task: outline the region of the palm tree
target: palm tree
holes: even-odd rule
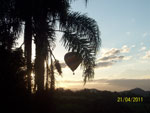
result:
[[[32,53],[32,35],[33,37],[32,29],[33,19],[32,21],[33,14],[32,10],[33,6],[33,0],[20,0],[22,1],[18,0],[13,0],[14,2],[15,11],[16,15],[15,16],[20,19],[21,22],[24,23],[24,27],[21,28],[24,28],[24,54],[26,61],[26,67],[27,81],[28,85],[27,83],[28,92],[31,93],[31,80],[32,64],[32,58],[31,60]],[[22,25],[23,27],[23,24]]]
[[[37,85],[39,90],[44,90],[44,64],[46,56],[47,47],[49,42],[48,42],[47,38],[51,39],[51,41],[54,41],[55,27],[56,23],[60,24],[59,30],[64,33],[62,40],[64,42],[64,46],[69,50],[67,51],[73,51],[77,52],[81,56],[83,60],[82,65],[84,69],[83,75],[84,77],[84,82],[86,82],[88,78],[89,79],[94,77],[94,69],[93,71],[95,64],[95,56],[100,44],[99,30],[97,25],[95,21],[85,15],[82,15],[79,13],[70,12],[69,9],[70,8],[69,3],[67,0],[62,0],[60,3],[60,0],[56,1],[56,3],[53,3],[45,9],[45,6],[50,3],[43,4],[45,3],[41,2],[43,1],[39,2],[39,6],[37,5],[39,9],[37,10],[38,14],[34,17],[35,21],[36,29],[36,38],[35,36],[36,44],[36,58],[35,62],[36,68]],[[60,8],[56,9],[55,10],[55,6],[57,8],[58,3]],[[53,5],[54,9],[50,9]],[[48,9],[52,12],[47,12],[49,11],[46,9]],[[40,5],[45,4],[42,6]],[[38,12],[42,11],[41,12],[41,13]]]
[[[64,30],[65,31],[63,36],[62,39],[63,42],[65,47],[70,51],[76,52],[81,56],[83,60],[82,59],[82,64],[84,72],[83,73],[84,81],[86,84],[87,79],[90,79],[94,77],[94,70],[93,70],[95,66],[95,57],[98,50],[101,44],[100,35],[100,33],[98,27],[95,20],[90,18],[85,15],[81,15],[80,13],[76,12],[69,12],[65,26],[63,23],[62,26],[62,30]]]
[[[57,0],[53,1],[38,1],[36,7],[36,11],[34,17],[33,16],[35,23],[35,32],[36,36],[35,37],[36,51],[35,68],[35,72],[37,84],[37,88],[39,91],[44,90],[44,63],[46,59],[47,54],[48,46],[51,46],[54,41],[55,29],[56,21],[58,21],[58,19],[64,20],[65,16],[66,11],[67,12],[69,5],[69,4],[68,0]],[[53,75],[52,72],[53,72],[51,68],[51,75]],[[53,66],[52,64],[51,66]],[[52,78],[54,78],[53,76]],[[57,7],[58,6],[60,7]]]
[[[72,2],[72,0],[57,0],[53,1],[47,0],[48,1],[38,0],[39,1],[31,0],[22,0],[24,1],[16,0],[7,0],[11,3],[13,3],[12,8],[14,8],[13,17],[15,17],[18,21],[16,22],[21,23],[25,23],[24,41],[25,43],[25,55],[27,63],[28,86],[28,90],[31,91],[31,73],[32,67],[31,63],[32,45],[32,37],[34,37],[36,48],[35,71],[35,87],[36,87],[38,91],[43,91],[45,86],[44,85],[45,68],[44,63],[47,62],[50,57],[51,61],[51,66],[50,68],[47,64],[47,81],[46,81],[48,84],[48,79],[51,78],[51,87],[54,87],[54,70],[53,65],[61,75],[61,70],[59,62],[57,61],[52,52],[52,47],[55,41],[55,32],[58,31],[63,32],[62,43],[63,41],[64,45],[68,51],[73,51],[78,53],[82,58],[83,59],[82,64],[84,71],[83,70],[84,82],[88,81],[86,80],[92,78],[93,78],[94,74],[95,58],[96,53],[100,45],[99,29],[95,21],[85,15],[81,15],[80,13],[76,12],[72,12],[69,10],[70,6],[70,2]],[[56,26],[59,22],[59,30],[56,30]],[[23,24],[16,24],[19,25],[23,26]],[[16,31],[19,32],[18,28]],[[22,28],[24,27],[19,27]]]
[[[10,0],[4,1],[6,0],[1,0],[0,3],[0,39],[1,45],[5,47],[6,49],[11,50],[15,43],[15,41],[18,37],[19,36],[22,29],[21,30],[20,21],[18,18],[14,17],[14,7],[11,6],[13,6],[13,2],[9,1]]]
[[[27,11],[25,12],[24,10],[25,6],[27,10],[27,3],[25,3],[25,1],[13,0],[1,0],[0,3],[0,13],[1,11],[0,18],[0,33],[1,31],[0,36],[4,46],[5,43],[5,47],[7,44],[7,48],[10,50],[11,50],[13,45],[15,41],[19,36],[22,32],[23,28],[25,28],[25,47],[25,53],[27,69],[28,83],[28,91],[32,90],[31,89],[31,82],[30,78],[31,74],[31,53],[32,47],[31,43],[32,35],[32,28],[31,17],[29,13]],[[31,6],[30,9],[28,6],[28,11],[31,10]],[[23,23],[25,23],[25,27],[23,27]],[[23,5],[20,4],[24,3],[23,4]]]
[[[23,68],[25,64],[24,63],[24,58],[22,55],[23,52],[21,48],[11,49],[14,47],[16,39],[20,36],[20,34],[22,31],[21,23],[20,19],[15,16],[15,9],[13,3],[13,1],[9,0],[1,0],[0,3],[0,59],[1,61],[0,72],[1,78],[0,76],[1,83],[0,84],[3,93],[5,94],[4,97],[8,95],[9,93],[9,97],[13,95],[18,93],[19,90],[24,91],[25,85],[24,76],[24,72]]]

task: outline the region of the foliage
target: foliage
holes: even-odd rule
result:
[[[0,41],[5,39],[10,39],[10,41],[5,41],[12,43],[8,45],[13,45],[13,43],[23,29],[24,31],[25,54],[27,73],[27,77],[29,90],[31,90],[31,81],[32,63],[31,57],[32,53],[32,37],[35,41],[36,48],[35,71],[35,89],[44,91],[45,87],[44,83],[49,81],[49,79],[53,81],[51,75],[53,75],[54,69],[56,69],[60,75],[62,73],[61,68],[59,61],[54,58],[53,62],[49,63],[48,60],[54,57],[53,52],[53,46],[57,37],[56,36],[56,31],[60,31],[63,32],[62,42],[68,51],[77,52],[81,56],[83,60],[82,62],[84,82],[86,83],[87,80],[93,78],[94,76],[95,57],[98,50],[101,44],[100,35],[98,27],[96,22],[94,19],[90,18],[86,15],[75,12],[70,11],[70,3],[74,0],[52,0],[54,1],[46,0],[47,1],[39,0],[38,1],[32,0],[22,0],[24,1],[16,0],[5,0],[7,1],[2,0],[0,3],[1,9],[0,7],[1,12],[0,19],[0,37]],[[46,61],[47,63],[47,68],[44,67]],[[55,66],[55,68],[49,67],[51,66]],[[51,82],[54,86],[55,82]],[[3,40],[3,45],[6,43]],[[12,46],[8,48],[12,49]],[[45,76],[47,77],[45,82]],[[84,1],[87,3],[87,0]],[[59,30],[56,29],[59,28]]]
[[[84,68],[83,77],[84,75],[84,82],[86,82],[88,77],[88,79],[95,77],[94,76],[94,72],[95,60],[95,56],[101,44],[100,35],[98,27],[95,20],[90,18],[85,15],[81,15],[80,13],[76,12],[72,12],[68,14],[66,23],[64,24],[62,24],[62,29],[65,30],[64,34],[62,38],[64,45],[68,50],[69,51],[77,52],[82,58],[83,59],[82,64],[82,65]]]
[[[0,85],[2,92],[5,92],[7,94],[9,91],[11,95],[15,94],[19,91],[25,91],[26,85],[25,76],[25,72],[24,68],[25,64],[25,60],[22,55],[23,55],[23,51],[19,48],[18,48],[14,50],[8,51],[10,50],[3,48],[1,45],[0,48],[0,63],[1,61],[0,70]]]

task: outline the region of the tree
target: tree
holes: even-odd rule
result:
[[[3,0],[1,0],[0,3],[0,42],[2,46],[9,50],[11,50],[15,43],[15,41],[19,36],[22,29],[21,30],[20,20],[14,16],[14,10],[15,10],[13,6],[13,2],[8,0],[7,1]]]
[[[31,60],[32,56],[32,35],[33,37],[32,29],[33,19],[32,21],[33,14],[32,10],[33,6],[33,0],[29,1],[30,0],[21,0],[23,1],[18,0],[14,0],[15,6],[15,11],[17,18],[21,19],[21,22],[24,23],[25,23],[24,26],[24,54],[26,61],[26,65],[27,77],[28,85],[27,83],[28,91],[30,94],[31,92],[31,80],[32,64],[32,58]]]
[[[48,43],[47,37],[50,38],[52,42],[54,37],[55,36],[51,35],[55,33],[55,26],[57,22],[60,24],[59,30],[63,32],[64,32],[64,34],[62,38],[63,43],[64,41],[64,45],[68,50],[69,51],[74,51],[81,55],[83,60],[82,65],[84,68],[84,72],[83,74],[84,78],[84,82],[86,82],[88,77],[89,78],[93,78],[94,74],[94,70],[93,69],[95,65],[95,56],[100,44],[99,32],[98,27],[95,21],[85,15],[82,15],[79,13],[70,12],[69,9],[70,8],[69,3],[67,0],[61,1],[56,1],[56,4],[54,3],[46,3],[41,1],[39,6],[37,5],[39,8],[39,12],[37,18],[35,16],[35,22],[37,34],[36,35],[36,50],[37,54],[36,55],[36,59],[35,63],[37,67],[36,71],[38,75],[39,80],[37,80],[41,90],[44,89],[44,64],[46,53]],[[58,6],[57,5],[59,4],[60,9],[52,9],[51,13],[46,10],[50,8],[51,11],[51,7],[58,8],[54,6]],[[47,4],[48,4],[47,9],[44,6],[47,6]],[[49,34],[50,32],[50,37],[46,34]],[[49,4],[51,4],[52,6],[49,6]],[[42,7],[41,4],[44,4]]]
[[[22,3],[21,3],[17,0],[1,0],[0,3],[0,12],[1,10],[0,19],[0,30],[1,34],[0,35],[1,39],[0,41],[2,41],[2,45],[6,47],[10,50],[12,49],[13,44],[14,44],[16,39],[19,38],[19,37],[22,32],[23,28],[25,28],[24,32],[25,34],[25,52],[24,52],[25,54],[27,70],[28,86],[28,90],[30,93],[31,89],[31,69],[32,71],[31,62],[31,53],[32,47],[31,43],[32,39],[32,26],[31,17],[29,13],[30,9],[31,11],[31,7],[29,8],[28,6],[28,11],[24,12],[24,10],[23,8],[27,7],[27,3],[25,3],[25,1],[22,1]],[[25,27],[23,27],[23,23],[25,23]],[[21,5],[23,2],[26,4]]]
[[[9,97],[22,92],[22,94],[25,90],[26,85],[25,78],[25,73],[24,68],[25,64],[25,60],[23,56],[23,52],[21,48],[17,48],[10,51],[10,50],[5,48],[4,46],[0,46],[0,63],[1,61],[0,70],[0,88],[2,93],[4,97],[7,95]]]
[[[95,56],[100,44],[99,30],[95,20],[92,19],[88,17],[77,12],[71,12],[70,9],[70,2],[72,2],[72,0],[57,0],[53,1],[47,0],[46,1],[40,0],[37,1],[33,0],[22,0],[24,1],[16,0],[7,0],[7,2],[12,3],[14,4],[10,7],[12,7],[14,12],[9,14],[13,14],[13,18],[14,18],[18,19],[19,25],[24,26],[24,27],[19,28],[25,29],[24,35],[25,51],[25,55],[27,64],[28,86],[28,90],[31,90],[31,73],[32,67],[31,63],[32,45],[32,37],[34,38],[36,47],[35,71],[35,86],[39,92],[43,91],[45,87],[44,83],[45,81],[44,79],[46,67],[44,66],[46,61],[47,63],[47,77],[46,82],[48,88],[48,79],[52,78],[51,79],[51,87],[54,87],[54,69],[56,68],[59,73],[61,74],[61,70],[60,65],[58,61],[54,56],[52,52],[52,48],[55,42],[55,35],[56,31],[58,31],[63,32],[63,34],[62,41],[67,50],[70,51],[77,52],[82,58],[83,59],[82,64],[84,70],[83,74],[84,78],[84,82],[86,82],[88,78],[89,79],[94,77]],[[51,64],[48,64],[48,59],[50,58],[51,60]],[[59,31],[58,29],[56,30],[56,25],[59,24]],[[25,23],[24,25],[21,23]],[[4,0],[1,1],[5,2]]]

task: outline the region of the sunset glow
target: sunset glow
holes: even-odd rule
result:
[[[150,0],[124,0],[126,1],[120,0],[109,1],[107,0],[93,0],[88,2],[90,3],[85,7],[83,1],[77,1],[72,4],[72,9],[83,13],[87,13],[88,15],[96,20],[99,26],[101,33],[102,45],[100,50],[97,55],[95,73],[94,81],[103,79],[108,80],[124,80],[128,83],[131,79],[134,81],[138,80],[136,87],[143,87],[147,90],[149,90],[148,85],[150,86],[148,83],[147,86],[140,86],[140,84],[143,84],[143,79],[147,79],[150,80],[150,45],[149,47],[150,39],[150,21],[149,23],[150,17],[149,13],[150,11]],[[61,40],[62,33],[57,33],[56,47],[54,50],[54,54],[59,61],[63,64],[62,68],[63,72],[63,77],[56,77],[57,82],[56,83],[56,87],[61,87],[74,89],[91,88],[96,88],[106,90],[120,90],[129,89],[133,87],[131,85],[127,87],[126,84],[119,89],[119,86],[114,87],[109,85],[110,83],[105,82],[101,81],[103,83],[97,82],[91,82],[94,84],[88,83],[83,87],[82,67],[79,66],[75,72],[74,76],[73,73],[65,63],[64,56],[67,52],[63,46]],[[33,59],[35,53],[33,50]],[[79,83],[75,82],[73,81],[79,81]],[[67,82],[61,82],[63,81],[69,81]],[[101,87],[96,87],[99,85]]]

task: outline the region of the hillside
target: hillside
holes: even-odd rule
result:
[[[128,93],[133,94],[140,96],[144,96],[145,97],[150,96],[150,91],[144,91],[143,89],[139,88],[135,88],[127,91],[122,91],[121,93],[127,94],[125,93],[130,94]]]
[[[1,103],[3,103],[1,108],[7,113],[7,112],[18,113],[150,113],[150,96],[143,97],[133,93],[138,92],[143,92],[143,90],[139,89],[133,89],[129,91],[125,91],[124,93],[116,92],[105,91],[101,91],[94,89],[86,89],[77,91],[65,90],[61,88],[62,89],[56,89],[56,91],[52,93],[53,92],[44,92],[41,94],[33,94],[29,97],[23,96],[25,97],[5,98],[5,100]],[[134,102],[132,101],[126,100],[128,101],[122,101],[127,98],[131,98],[133,97],[143,98],[143,101]],[[4,109],[7,107],[9,109]]]

